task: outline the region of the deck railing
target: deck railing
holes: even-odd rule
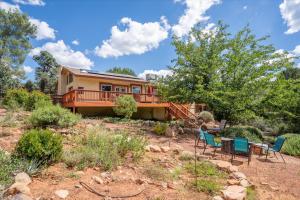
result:
[[[85,102],[114,102],[118,96],[127,95],[132,95],[136,101],[136,102],[143,103],[159,103],[161,102],[159,96],[154,94],[146,94],[127,93],[111,91],[103,91],[83,90],[73,90],[63,95],[62,102],[64,103]]]

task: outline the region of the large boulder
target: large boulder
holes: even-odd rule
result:
[[[224,198],[224,199],[229,200],[244,200],[246,197],[246,188],[245,188],[241,186],[235,185],[231,185],[233,186],[229,186],[224,190],[222,190],[222,191]]]
[[[22,173],[18,173],[15,177],[15,182],[17,183],[21,183],[25,185],[27,185],[31,183],[31,179],[28,174],[27,174],[23,172]]]
[[[9,187],[5,193],[5,195],[9,196],[10,195],[14,195],[20,193],[28,195],[31,195],[30,190],[28,186],[22,183],[17,182],[15,183]]]
[[[56,190],[55,193],[56,196],[62,199],[68,198],[66,197],[69,195],[69,191],[67,190]]]

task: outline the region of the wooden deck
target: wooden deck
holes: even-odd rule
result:
[[[167,108],[171,105],[169,103],[161,101],[158,95],[150,94],[144,94],[126,93],[107,91],[102,91],[82,90],[73,90],[63,95],[62,100],[62,105],[65,107],[75,108],[78,107],[111,107],[115,106],[115,101],[118,96],[125,95],[132,95],[136,101],[138,107],[147,107],[151,108],[158,107],[163,107]]]

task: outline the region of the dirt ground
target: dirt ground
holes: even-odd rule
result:
[[[170,183],[171,187],[165,187],[161,181],[155,181],[144,184],[142,180],[146,178],[143,173],[143,169],[155,161],[163,161],[175,166],[178,164],[178,159],[174,159],[172,151],[165,153],[157,153],[147,152],[141,161],[137,164],[128,163],[111,172],[110,177],[112,180],[107,184],[98,184],[90,178],[93,176],[99,176],[104,172],[97,168],[89,168],[79,172],[72,169],[68,169],[62,162],[45,169],[38,177],[33,177],[33,181],[30,185],[31,193],[35,199],[43,200],[50,199],[54,200],[59,198],[53,192],[57,190],[68,190],[69,194],[66,199],[82,200],[93,199],[106,199],[88,191],[80,185],[80,182],[84,182],[97,191],[104,194],[123,195],[128,195],[143,191],[139,195],[126,199],[139,200],[160,200],[164,199],[177,200],[189,199],[193,200],[204,199],[211,199],[212,197],[204,193],[200,193],[186,188],[186,183],[181,180],[176,180]],[[263,157],[253,155],[250,165],[247,165],[247,158],[241,157],[236,157],[233,164],[238,166],[241,172],[245,173],[248,178],[255,186],[255,190],[257,193],[257,199],[261,200],[265,199],[276,200],[300,200],[300,159],[285,155],[286,165],[280,158],[270,157],[266,162]],[[161,146],[182,147],[183,150],[194,151],[194,136],[185,134],[177,136],[176,138],[170,138],[154,135],[151,131],[144,127],[135,125],[130,125],[106,123],[100,120],[84,120],[81,124],[74,128],[80,131],[89,123],[101,123],[106,127],[112,129],[125,129],[133,133],[143,131],[151,144],[156,144]],[[16,143],[23,132],[24,127],[4,128],[10,133],[0,138],[0,147],[5,150],[12,151]],[[217,152],[215,159],[230,160],[231,156]],[[197,152],[202,153],[202,145],[197,146]],[[212,156],[211,150],[208,150],[205,155]],[[185,177],[187,180],[193,177]],[[5,130],[2,127],[1,131]]]

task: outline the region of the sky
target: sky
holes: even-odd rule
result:
[[[268,42],[272,44],[280,51],[285,50],[294,55],[300,55],[300,0],[0,0],[0,9],[16,9],[28,14],[31,22],[37,26],[36,38],[31,41],[33,48],[27,57],[23,67],[26,72],[27,79],[34,79],[34,71],[37,64],[32,60],[32,56],[37,54],[42,50],[46,50],[54,56],[58,63],[69,67],[89,69],[103,72],[115,66],[132,68],[141,78],[146,73],[169,74],[168,67],[172,65],[172,60],[177,57],[172,42],[172,35],[185,38],[193,26],[199,23],[207,30],[213,30],[216,23],[220,20],[229,25],[229,31],[234,34],[248,24],[258,37],[270,35]]]

